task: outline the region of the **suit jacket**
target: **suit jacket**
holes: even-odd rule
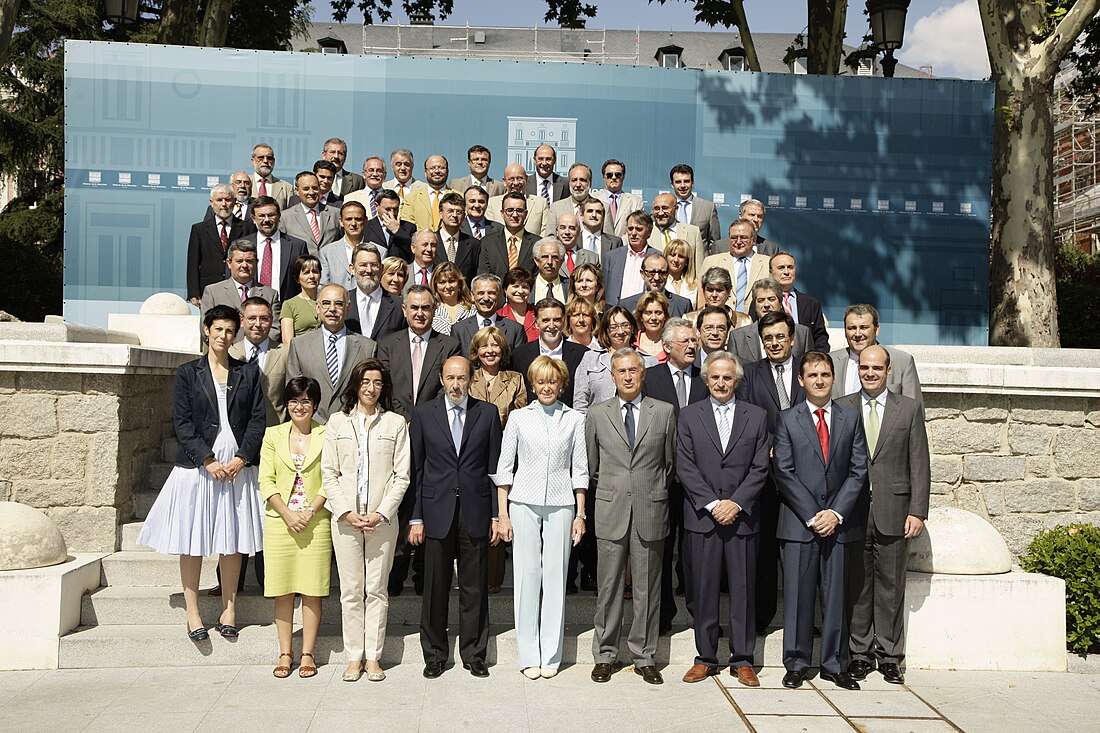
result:
[[[470,358],[470,345],[475,334],[482,326],[483,317],[477,314],[458,320],[452,327],[450,335],[459,341],[461,355]],[[508,358],[502,362],[502,369],[508,369],[516,349],[527,343],[526,334],[522,325],[512,320],[498,316],[494,325],[503,331],[509,348]]]
[[[478,267],[478,273],[491,273],[503,279],[508,272],[507,230],[503,229],[489,234],[481,239]],[[519,244],[518,266],[534,273],[535,269],[533,253],[534,245],[539,241],[539,237],[533,234],[525,233],[522,240]]]
[[[610,194],[605,188],[591,192],[594,196],[600,199],[605,205],[604,232],[609,235],[614,235],[624,239],[626,234],[627,219],[630,213],[644,209],[643,200],[638,196],[629,192],[621,192],[618,197],[615,217],[611,217],[610,200]]]
[[[731,331],[727,343],[727,350],[733,353],[742,361],[742,365],[746,366],[766,357],[762,351],[757,321]],[[792,350],[794,369],[797,372],[800,357],[812,347],[812,335],[808,328],[800,324],[795,325],[795,341]]]
[[[573,250],[574,262],[574,268],[587,263],[595,265],[598,267],[600,263],[600,256],[588,250],[578,247]],[[564,278],[568,279],[570,275],[567,258],[563,258],[563,262],[559,270],[559,274]]]
[[[678,420],[680,409],[676,388],[668,363],[647,368],[643,387],[643,393],[657,400],[671,404]],[[688,389],[688,405],[708,398],[709,394],[701,378],[700,369],[693,365],[689,368]]]
[[[245,228],[245,236],[256,231],[255,225],[252,223],[250,215],[254,199],[250,197],[246,202],[234,202],[234,208],[233,217],[244,224]],[[211,220],[215,219],[215,214],[212,207],[208,205],[205,213],[204,220]],[[240,209],[236,208],[239,203]]]
[[[691,209],[690,224],[698,227],[703,242],[709,254],[710,245],[723,238],[715,205],[711,200],[694,195],[691,200]]]
[[[491,404],[469,397],[459,452],[454,449],[451,435],[447,397],[442,394],[418,405],[412,413],[410,436],[412,460],[412,487],[414,498],[411,519],[423,521],[426,535],[434,539],[444,539],[451,530],[457,503],[461,510],[466,530],[471,537],[480,538],[489,535],[491,519],[497,516],[497,491],[489,476],[498,466],[501,445],[502,431],[497,409]]]
[[[294,194],[293,186],[288,182],[270,174],[268,177],[267,195],[275,199],[281,209],[287,209],[290,197]],[[250,176],[252,180],[252,190],[254,198],[260,196],[259,176],[254,171]]]
[[[400,186],[396,178],[392,178],[383,183],[382,188],[392,190],[400,195],[401,197]],[[422,188],[428,187],[424,181],[416,180],[414,177],[409,185],[409,192]]]
[[[558,219],[566,215],[571,214],[576,215],[579,228],[581,216],[576,213],[578,206],[570,194],[559,200],[555,200],[549,208],[549,220],[547,227],[551,236],[556,235],[556,227]],[[579,205],[583,208],[583,202]],[[588,197],[584,199],[587,201]]]
[[[569,380],[563,389],[559,398],[563,404],[572,407],[574,394],[575,376],[580,363],[588,349],[578,344],[565,340],[562,345],[562,360],[565,364],[569,373]],[[536,339],[517,348],[512,358],[512,369],[518,372],[525,377],[531,364],[540,354],[540,339]],[[529,403],[537,401],[532,388],[528,384],[527,397]]]
[[[357,334],[365,335],[377,343],[384,336],[407,327],[403,313],[401,300],[389,292],[383,291],[380,304],[369,334],[362,334],[357,298],[358,292],[358,287],[353,287],[349,292],[345,324],[349,331]]]
[[[569,285],[569,278],[559,274],[552,286],[555,297],[563,303],[565,303]],[[536,296],[536,287],[540,288],[539,292],[542,293],[540,282],[542,274],[536,273],[535,279],[535,283],[532,287],[529,297],[529,304],[534,305],[540,298]]]
[[[455,263],[459,268],[468,286],[479,272],[478,268],[481,248],[481,241],[462,231],[460,226],[458,238]],[[439,264],[448,261],[447,254],[442,235],[442,228],[436,233],[437,251],[435,263]]]
[[[283,302],[301,293],[301,284],[292,277],[291,268],[294,261],[300,256],[310,253],[316,255],[316,252],[309,252],[308,243],[290,234],[280,231],[280,243],[279,266],[280,279],[275,288],[279,293],[280,298]],[[259,278],[260,262],[264,249],[264,237],[260,234],[249,235],[250,239],[256,239],[257,245],[257,254],[256,277]]]
[[[669,301],[669,305],[670,317],[682,317],[687,313],[695,309],[694,304],[689,300],[666,289],[662,292]],[[618,301],[618,305],[629,310],[633,313],[635,310],[639,301],[644,293],[640,293]]]
[[[769,276],[769,268],[770,258],[764,255],[754,254],[750,259],[744,306],[740,311],[748,313],[753,283],[757,280]],[[736,269],[734,257],[727,251],[723,253],[711,255],[705,258],[701,269],[697,267],[697,273],[701,276],[712,267],[719,267],[728,270],[736,291]],[[737,298],[743,294],[732,292],[726,303],[732,308],[736,307]]]
[[[288,415],[283,396],[286,380],[287,361],[289,349],[277,346],[272,343],[269,347],[260,379],[265,407],[266,423],[268,427],[287,421]],[[233,358],[244,361],[244,341],[235,342],[230,348],[229,353]]]
[[[884,346],[890,356],[891,372],[887,379],[887,389],[891,391],[914,399],[923,406],[923,397],[918,376],[913,357],[908,353],[891,346]],[[845,395],[845,385],[849,363],[847,347],[831,351],[834,367],[834,384],[832,392],[833,400]]]
[[[178,445],[174,465],[184,467],[201,467],[206,459],[214,456],[213,447],[219,430],[220,420],[217,395],[207,357],[204,355],[177,368],[173,389],[173,426]],[[264,402],[257,370],[242,362],[230,357],[226,404],[229,423],[239,448],[235,454],[251,464],[258,464],[261,444],[266,427]]]
[[[619,295],[622,288],[627,257],[628,245],[624,245],[610,250],[602,260],[602,267],[605,285],[605,298],[608,306],[613,306],[619,303]],[[645,255],[661,254],[661,251],[648,246]]]
[[[805,525],[821,510],[831,509],[844,518],[836,530],[837,541],[843,544],[863,540],[866,517],[858,511],[866,481],[867,469],[867,445],[858,414],[833,402],[829,435],[829,451],[827,462],[822,453],[814,418],[807,402],[780,413],[774,444],[774,477],[781,499],[777,538],[785,541],[812,542],[818,535]]]
[[[511,412],[527,405],[526,387],[524,377],[517,372],[503,369],[499,371],[491,386],[486,380],[484,371],[476,368],[470,382],[469,392],[472,397],[492,404],[497,408],[501,421],[502,427],[506,426],[508,418]]]
[[[322,195],[318,205],[320,210],[332,207],[338,214],[344,199],[340,196],[333,195],[331,192],[327,195]],[[301,203],[300,197],[296,194],[289,199],[287,208],[291,208]]]
[[[414,223],[417,229],[425,229],[438,230],[438,225],[433,220],[432,189],[426,185],[411,192],[403,198],[399,212],[399,218]],[[456,192],[448,186],[439,191],[439,198],[448,193]]]
[[[676,454],[676,419],[672,405],[643,395],[637,411],[634,447],[628,442],[619,399],[617,396],[589,407],[586,418],[586,439],[590,478],[595,487],[593,509],[596,537],[617,542],[622,539],[633,524],[642,540],[653,542],[667,537],[669,530],[669,487],[673,477]]]
[[[482,238],[491,232],[503,230],[503,225],[499,222],[491,220],[487,216],[483,218],[483,225]],[[473,231],[468,217],[463,217],[459,227],[462,232],[473,238]]]
[[[226,251],[222,249],[218,228],[214,217],[212,216],[192,225],[189,236],[187,250],[186,283],[188,299],[201,297],[206,286],[226,279],[229,275],[226,263]],[[255,227],[236,218],[231,218],[226,245],[255,231]]]
[[[828,353],[830,350],[829,339],[820,301],[814,297],[795,289],[795,300],[797,307],[798,323],[806,326],[811,331],[815,350]]]
[[[392,412],[379,410],[373,420],[368,420],[368,477],[367,512],[379,512],[392,522],[396,522],[401,504],[410,483],[410,449],[408,425],[402,417]],[[321,463],[322,487],[333,515],[338,518],[350,511],[356,511],[359,491],[358,483],[360,448],[355,415],[349,416],[338,410],[331,414],[325,435],[324,448]]]
[[[368,188],[364,186],[352,192],[343,194],[343,202],[357,202],[364,206],[366,218],[369,220],[377,217],[371,212],[371,196],[372,190]],[[378,193],[385,189],[381,188]]]
[[[371,339],[349,332],[345,334],[345,355],[335,387],[333,386],[327,369],[325,340],[329,332],[323,325],[318,329],[294,338],[290,345],[287,367],[287,380],[300,376],[311,377],[319,382],[321,390],[321,400],[315,412],[315,419],[321,423],[327,422],[329,416],[341,409],[340,395],[347,386],[352,369],[361,361],[375,355],[376,343]]]
[[[767,414],[769,431],[773,436],[776,431],[781,408],[777,386],[769,362],[766,358],[744,364],[744,377],[736,392],[737,399],[753,404],[765,410]],[[791,372],[785,375],[790,406],[795,406],[805,401],[805,392],[798,379],[798,358],[792,358]]]
[[[707,504],[717,500],[730,499],[742,508],[732,526],[734,535],[754,535],[759,531],[760,514],[757,503],[768,475],[770,442],[765,411],[751,404],[735,400],[729,441],[724,451],[710,398],[681,408],[678,426],[677,474],[684,491],[684,529],[707,535],[720,526],[706,508]]]
[[[409,328],[405,328],[381,337],[378,348],[378,358],[390,372],[393,385],[393,410],[407,419],[412,419],[414,407],[430,402],[443,391],[440,378],[443,363],[448,358],[459,354],[459,343],[452,337],[432,330],[424,349],[421,372],[415,404],[413,403],[412,362]],[[449,428],[446,439],[450,440]]]
[[[279,495],[284,504],[289,504],[293,487],[298,476],[303,478],[303,490],[307,501],[311,501],[318,495],[327,497],[322,487],[322,475],[321,462],[327,427],[313,422],[310,443],[300,471],[296,469],[289,447],[289,439],[292,423],[288,421],[268,427],[263,439],[258,478],[261,498],[266,502],[274,495]],[[327,503],[311,518],[310,525],[320,521],[328,521],[330,510]],[[270,519],[281,518],[275,508],[268,504],[265,512]]]
[[[623,246],[623,240],[618,236],[601,231],[599,243],[599,255],[601,264],[608,252],[612,249]],[[588,232],[582,227],[578,234],[578,249],[582,249],[584,240],[587,236]]]
[[[527,199],[527,207],[528,213],[524,228],[528,232],[538,237],[547,236],[551,233],[549,229],[549,212],[547,204],[542,197],[528,194]],[[502,210],[503,195],[490,197],[485,214],[485,218],[503,224]]]
[[[566,178],[556,173],[552,172],[550,178],[551,204],[565,198],[569,197],[568,183]],[[529,195],[538,195],[541,199],[541,192],[538,178],[536,173],[529,173],[525,191]]]
[[[495,485],[510,487],[509,500],[526,504],[558,507],[575,505],[574,490],[587,490],[589,485],[588,460],[584,436],[585,416],[567,406],[555,410],[548,420],[540,403],[535,402],[513,412],[504,430],[499,459],[494,473],[491,477]]]
[[[782,246],[773,240],[767,239],[758,235],[754,247],[754,251],[758,254],[765,255],[769,257],[777,253],[782,250]]]
[[[881,415],[879,434],[875,449],[868,451],[868,471],[865,482],[866,490],[860,495],[864,502],[869,502],[875,528],[884,534],[897,537],[903,536],[906,517],[912,515],[925,519],[928,515],[930,487],[930,457],[923,408],[913,399],[887,391],[887,404]],[[862,415],[863,393],[855,393],[838,399],[837,403],[860,415],[860,428],[866,431]],[[868,510],[864,503],[856,512],[866,514]]]
[[[320,249],[317,255],[321,264],[321,271],[320,286],[332,283],[341,285],[350,291],[356,287],[355,279],[349,269],[349,263],[345,240],[341,239]]]
[[[208,286],[203,291],[200,308],[200,316],[216,305],[226,305],[239,311],[242,301],[236,282],[228,278]],[[273,323],[278,325],[281,308],[281,300],[279,294],[271,288],[253,281],[248,290],[248,297],[258,296],[263,298],[271,304],[273,312]],[[243,340],[243,331],[238,330],[236,341]]]
[[[502,195],[507,192],[507,187],[503,182],[487,177],[482,187],[487,193],[489,197]],[[473,179],[472,174],[453,179],[449,182],[448,187],[463,194],[472,184]]]
[[[365,184],[363,177],[359,174],[342,169],[335,175],[334,188],[339,188],[341,198],[346,198],[349,194],[364,188]],[[340,180],[341,184],[336,184],[336,180]]]
[[[317,219],[320,232],[320,239],[315,239],[305,210],[302,205],[288,207],[283,211],[279,226],[280,231],[304,242],[310,254],[317,256],[319,249],[332,242],[339,241],[343,236],[343,230],[340,222],[338,209],[331,207],[326,207],[320,210]]]
[[[379,219],[374,218],[365,223],[363,242],[376,243],[388,248],[385,256],[396,256],[408,262],[412,262],[411,240],[417,228],[413,222],[400,220],[397,232],[390,234],[383,228]]]
[[[707,256],[707,242],[702,238],[699,228],[693,224],[677,223],[671,233],[671,239],[681,239],[687,242],[691,249],[695,263],[703,262]],[[656,225],[648,241],[648,245],[663,253],[666,246],[663,233]],[[697,265],[697,274],[702,274]]]

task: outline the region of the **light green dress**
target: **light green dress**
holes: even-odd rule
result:
[[[291,298],[282,304],[281,318],[293,318],[294,336],[300,336],[318,328],[320,324],[316,311],[315,302],[299,295]]]

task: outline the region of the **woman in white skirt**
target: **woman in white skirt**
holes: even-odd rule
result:
[[[173,469],[143,525],[137,542],[164,554],[179,555],[188,635],[195,643],[209,638],[199,612],[198,591],[203,557],[220,554],[223,610],[214,628],[226,638],[236,638],[235,600],[242,555],[262,551],[263,503],[258,489],[257,466],[265,428],[265,408],[258,369],[227,354],[241,325],[238,310],[227,306],[215,306],[205,313],[202,329],[209,342],[209,354],[178,367],[173,392],[173,425],[179,446]]]
[[[496,474],[491,477],[498,488],[499,529],[502,541],[513,540],[513,560],[515,591],[514,612],[520,670],[529,680],[556,676],[563,653],[566,576],[571,547],[579,543],[586,529],[585,496],[589,484],[584,415],[562,404],[558,398],[568,379],[568,370],[562,361],[539,355],[528,369],[528,381],[537,401],[511,413],[504,431]]]

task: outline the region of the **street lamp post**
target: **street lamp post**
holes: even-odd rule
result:
[[[884,77],[893,77],[897,62],[893,55],[903,44],[905,21],[910,0],[867,0],[866,6],[870,22],[874,47],[884,53],[882,68]]]
[[[104,20],[112,26],[112,35],[121,40],[128,40],[128,31],[136,25],[140,8],[140,0],[104,0]]]

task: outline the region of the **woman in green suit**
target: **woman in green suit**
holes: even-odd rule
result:
[[[267,516],[264,533],[265,575],[265,596],[275,598],[275,617],[280,653],[273,675],[279,678],[290,676],[294,599],[296,594],[302,596],[302,650],[299,677],[316,676],[317,669],[313,654],[320,624],[322,599],[329,594],[332,547],[329,510],[325,508],[327,497],[321,486],[321,457],[326,427],[315,422],[312,417],[321,398],[320,384],[310,377],[297,377],[288,381],[283,396],[291,421],[267,429],[262,446],[259,475],[261,495],[267,502]]]

